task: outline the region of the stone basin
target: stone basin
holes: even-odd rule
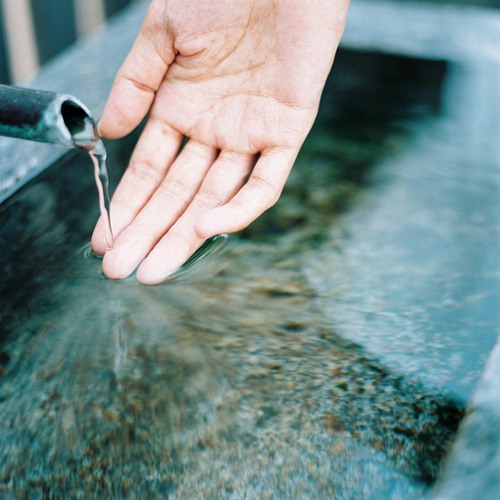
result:
[[[88,155],[20,141],[2,140],[0,238],[2,244],[0,298],[0,493],[7,497],[81,496],[203,498],[458,498],[494,498],[498,491],[500,354],[497,346],[500,310],[500,160],[498,110],[498,62],[488,49],[486,30],[481,33],[482,59],[451,43],[431,53],[420,31],[411,54],[386,34],[382,40],[377,27],[358,29],[374,2],[353,2],[345,39],[325,91],[319,117],[302,151],[279,203],[259,220],[170,281],[156,287],[143,287],[131,278],[117,283],[103,278],[99,261],[88,258],[88,242],[99,208]],[[140,24],[146,4],[140,2],[115,19],[107,29],[73,48],[41,72],[32,86],[74,93],[99,115],[110,81]],[[107,143],[112,184],[116,185],[137,138],[137,133],[123,140]],[[393,15],[406,16],[409,7],[425,19],[434,12],[433,3],[379,2],[388,27]],[[448,24],[458,31],[459,7],[446,5]],[[474,19],[491,23],[496,12],[477,8]]]

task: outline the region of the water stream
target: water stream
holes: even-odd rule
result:
[[[88,151],[94,167],[94,178],[98,192],[100,213],[104,224],[106,241],[108,250],[112,248],[114,243],[114,239],[111,224],[110,208],[109,179],[108,171],[106,162],[107,158],[107,152],[103,142],[99,135],[97,128],[93,119],[89,117],[82,119],[81,128],[72,130],[73,141],[78,148]]]

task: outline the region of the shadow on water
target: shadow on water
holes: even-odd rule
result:
[[[325,232],[370,184],[370,168],[387,155],[392,155],[406,142],[406,123],[436,112],[443,65],[406,60],[401,76],[400,60],[350,53],[345,61],[340,54],[335,80],[329,83],[318,121],[299,159],[280,203],[240,235],[232,236],[219,253],[197,263],[183,279],[148,289],[131,280],[112,282],[102,277],[99,262],[85,259],[80,249],[88,241],[98,211],[89,158],[80,153],[64,159],[9,200],[1,209],[0,239],[2,246],[0,385],[0,492],[8,494],[119,496],[135,494],[193,496],[235,494],[254,498],[270,492],[291,497],[316,494],[346,498],[397,496],[420,498],[438,474],[440,462],[463,414],[463,406],[443,393],[424,387],[417,379],[392,372],[361,347],[340,337],[317,304],[318,293],[304,276],[303,267],[326,238]],[[134,138],[108,146],[112,180],[116,180],[130,153]]]

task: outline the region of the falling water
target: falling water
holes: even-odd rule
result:
[[[98,133],[97,128],[94,121],[89,117],[84,119],[82,128],[75,132],[71,132],[75,145],[79,148],[88,151],[94,165],[94,175],[99,197],[99,203],[101,215],[104,222],[107,248],[109,249],[113,248],[114,240],[111,226],[110,213],[109,178],[106,164],[107,154],[104,144]]]

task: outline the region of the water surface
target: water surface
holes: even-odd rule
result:
[[[130,279],[115,283],[103,277],[99,263],[82,256],[99,211],[88,154],[80,153],[65,158],[1,207],[2,270],[0,328],[0,491],[4,494],[119,496],[139,495],[185,497],[229,496],[259,498],[266,495],[353,498],[422,498],[439,474],[439,466],[498,332],[498,171],[461,154],[455,141],[464,125],[452,112],[447,92],[450,69],[444,64],[342,52],[324,98],[318,121],[304,148],[280,202],[247,230],[232,236],[214,253],[192,265],[180,279],[147,288]],[[116,183],[134,144],[136,138],[108,145],[111,182]]]

